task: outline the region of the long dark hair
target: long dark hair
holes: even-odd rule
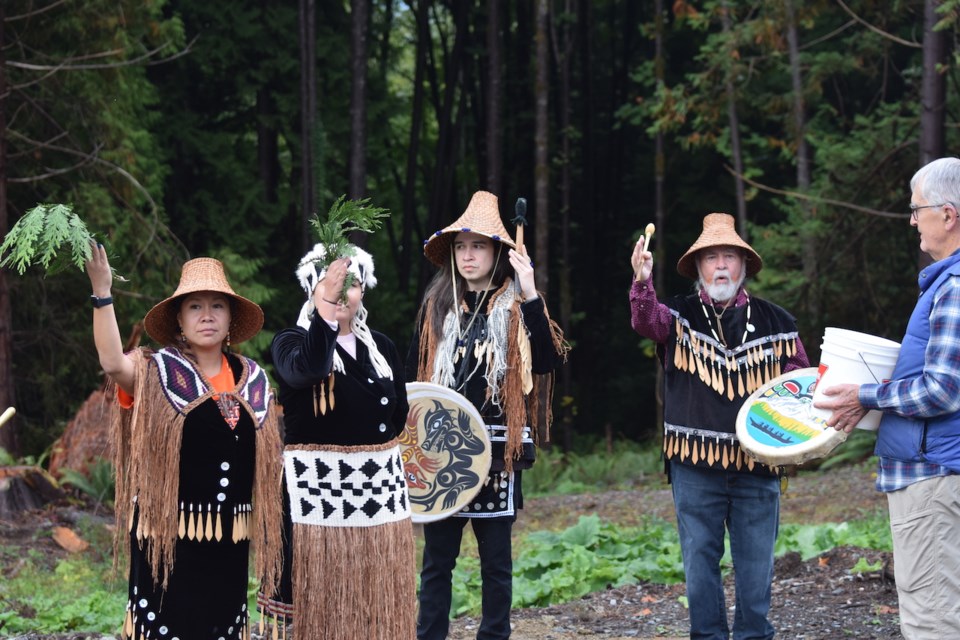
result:
[[[437,271],[427,286],[417,318],[418,328],[428,321],[434,336],[442,336],[444,319],[449,311],[462,303],[467,289],[466,281],[455,268],[451,261],[446,261]],[[510,250],[503,243],[490,239],[494,246],[495,258],[491,288],[495,290],[500,288],[508,277],[514,273],[506,253]],[[432,301],[430,317],[426,317],[428,301]],[[454,300],[453,280],[456,280],[456,300]]]

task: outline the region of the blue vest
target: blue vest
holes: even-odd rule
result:
[[[880,423],[875,451],[878,456],[902,461],[925,462],[941,465],[960,473],[960,411],[926,419],[916,419],[885,412]],[[960,276],[960,250],[946,258],[931,265],[922,271],[919,276],[920,296],[908,323],[897,362],[891,377],[892,381],[920,377],[923,373],[925,352],[930,336],[930,316],[936,291],[947,278]]]

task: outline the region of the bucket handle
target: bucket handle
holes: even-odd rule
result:
[[[858,351],[857,354],[877,384],[880,384],[881,382],[874,373],[869,365],[864,358],[861,352]]]

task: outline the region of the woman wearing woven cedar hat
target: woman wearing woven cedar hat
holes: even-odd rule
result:
[[[267,585],[278,582],[282,539],[277,526],[281,511],[279,437],[276,412],[266,373],[254,360],[233,354],[229,348],[254,336],[262,327],[263,315],[258,305],[236,294],[227,281],[221,263],[208,257],[185,262],[177,291],[149,311],[143,321],[148,335],[164,347],[156,351],[140,349],[124,355],[111,295],[112,273],[104,248],[98,244],[86,266],[93,290],[93,331],[101,366],[117,386],[118,405],[114,422],[116,485],[117,546],[130,545],[129,597],[121,638],[242,639],[251,637],[247,604],[248,562],[251,544],[256,550],[255,575]]]
[[[474,500],[457,515],[423,525],[425,541],[419,600],[418,639],[439,640],[447,636],[451,599],[451,580],[465,524],[470,521],[479,546],[482,586],[482,617],[477,638],[509,638],[512,591],[511,532],[517,509],[522,507],[521,474],[535,459],[534,441],[541,412],[550,423],[550,407],[539,407],[540,389],[552,390],[552,372],[563,359],[568,348],[536,288],[533,265],[525,251],[521,254],[501,222],[496,195],[481,191],[474,194],[463,216],[425,241],[424,254],[439,270],[425,292],[407,365],[407,379],[437,383],[458,391],[474,404],[486,424],[493,447],[490,476]]]
[[[407,640],[414,636],[415,560],[413,529],[397,437],[403,430],[408,409],[401,359],[391,339],[367,326],[363,295],[376,284],[372,256],[358,247],[347,246],[344,258],[334,259],[325,244],[318,244],[298,263],[297,277],[307,297],[296,326],[276,334],[271,350],[279,381],[279,397],[284,410],[286,488],[289,496],[284,512],[288,552],[284,554],[284,575],[279,592],[272,599],[260,598],[260,606],[285,627],[292,619],[294,640],[337,638],[345,640]]]
[[[779,306],[748,294],[743,282],[761,270],[761,257],[736,232],[732,216],[714,212],[704,217],[702,234],[676,264],[679,272],[697,282],[697,291],[659,302],[652,285],[653,256],[639,239],[630,260],[635,277],[630,291],[631,323],[637,333],[657,343],[657,352],[664,369],[664,457],[674,499],[683,558],[692,638],[718,640],[730,637],[719,561],[724,553],[725,530],[729,530],[736,585],[736,609],[733,625],[733,638],[773,639],[774,630],[767,617],[770,605],[774,550],[779,520],[779,470],[754,461],[739,445],[735,427],[737,413],[751,391],[784,372],[809,366],[794,318]]]

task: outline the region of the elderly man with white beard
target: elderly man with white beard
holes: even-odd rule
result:
[[[630,291],[631,325],[638,334],[654,341],[664,372],[664,468],[672,487],[685,573],[690,622],[690,639],[726,640],[730,637],[720,566],[728,530],[736,584],[736,601],[732,627],[734,640],[772,639],[775,633],[769,619],[774,550],[779,521],[780,469],[757,462],[739,446],[735,426],[738,411],[751,392],[782,373],[809,366],[794,317],[779,306],[748,294],[744,282],[762,269],[762,258],[736,233],[733,216],[715,212],[704,217],[702,234],[677,263],[678,272],[696,281],[696,292],[659,301],[652,285],[653,256],[639,239],[630,258],[635,278]]]

